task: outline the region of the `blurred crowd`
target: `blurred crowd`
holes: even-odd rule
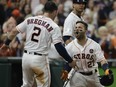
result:
[[[88,24],[88,30],[87,35],[94,40],[100,44],[104,53],[105,57],[108,59],[112,59],[116,58],[116,18],[116,0],[88,0],[85,10],[82,15],[84,19]],[[43,13],[43,7],[47,0],[0,0],[0,12],[1,10],[0,17],[0,47],[4,42],[7,37],[8,37],[9,33],[16,25],[20,23],[26,18],[32,16],[42,15]],[[1,53],[0,51],[0,56],[8,57],[10,56],[17,57],[21,57],[22,55],[25,38],[25,34],[18,34],[16,38],[10,43],[10,48],[8,49],[4,49]],[[52,0],[55,1],[57,3],[58,7],[58,14],[54,21],[61,27],[62,33],[63,31],[63,27],[64,21],[65,19],[72,10],[73,6],[72,5],[72,0]]]

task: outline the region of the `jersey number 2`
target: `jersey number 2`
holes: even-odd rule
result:
[[[34,32],[32,35],[31,40],[35,42],[38,42],[38,39],[34,38],[37,37],[40,35],[41,29],[37,27],[33,27],[35,28],[33,30],[38,32]]]

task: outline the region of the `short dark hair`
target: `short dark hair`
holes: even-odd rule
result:
[[[82,21],[77,21],[76,24],[81,23],[84,25],[86,30],[88,29],[88,24],[86,22]]]
[[[58,9],[57,4],[56,6],[55,2],[51,1],[47,1],[45,4],[44,8],[44,12],[52,12]]]

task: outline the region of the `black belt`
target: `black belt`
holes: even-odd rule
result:
[[[29,52],[26,50],[23,51],[26,53],[37,55],[40,55],[41,56],[45,54],[35,53],[37,52]]]
[[[78,72],[84,75],[92,75],[93,74],[92,70],[91,72]]]
[[[94,72],[90,71],[91,72],[78,72],[84,75],[89,75],[87,76],[94,74],[92,73],[96,73],[97,72],[96,68]]]

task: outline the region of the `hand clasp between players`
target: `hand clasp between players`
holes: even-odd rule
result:
[[[77,60],[73,60],[70,64],[69,62],[69,66],[75,69],[78,69],[78,66],[76,64]]]

